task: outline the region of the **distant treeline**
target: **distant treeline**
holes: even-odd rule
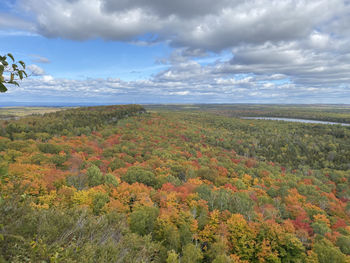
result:
[[[181,104],[176,105],[147,105],[146,108],[151,110],[190,111],[196,111],[201,112],[205,111],[229,117],[277,117],[294,118],[327,121],[345,123],[350,123],[350,106],[346,105],[272,105],[246,104]]]
[[[264,111],[258,110],[235,110],[215,111],[215,113],[226,116],[233,117],[275,117],[294,118],[314,120],[328,121],[342,123],[350,123],[350,113],[339,113],[329,112],[325,113],[325,112],[297,110],[290,110],[288,109],[284,110],[278,109],[280,110],[268,110]]]
[[[222,134],[217,133],[215,137],[209,136],[205,137],[208,144],[220,146],[228,150],[234,149],[237,154],[251,158],[256,158],[262,161],[270,161],[278,163],[291,169],[297,169],[298,167],[307,166],[313,169],[331,168],[333,169],[350,170],[350,127],[335,125],[309,124],[260,120],[243,120],[208,114],[201,114],[195,115],[183,114],[187,121],[191,121],[197,125],[204,123],[215,129],[220,129],[224,128],[227,132]]]
[[[84,107],[76,109],[69,109],[41,115],[32,115],[16,121],[4,121],[0,123],[0,136],[12,139],[48,139],[56,135],[78,135],[85,134],[87,135],[107,124],[115,123],[119,120],[129,116],[133,116],[142,113],[147,112],[141,105],[116,105],[112,106]]]

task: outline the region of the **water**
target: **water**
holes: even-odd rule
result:
[[[326,124],[337,125],[346,126],[350,126],[350,124],[345,123],[341,123],[325,121],[314,120],[302,119],[287,118],[271,117],[242,117],[242,119],[252,119],[271,120],[283,121],[294,122],[306,123],[321,124]]]

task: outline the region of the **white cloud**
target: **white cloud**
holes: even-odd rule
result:
[[[33,62],[38,63],[42,63],[47,64],[45,63],[50,63],[50,60],[47,58],[36,54],[33,54],[29,55],[32,59]]]
[[[190,92],[186,90],[187,91],[180,91],[174,92],[170,92],[169,95],[177,95],[184,96],[190,94]]]
[[[29,74],[31,74],[35,76],[41,76],[45,74],[44,68],[43,70],[41,67],[40,67],[34,64],[30,64],[32,65],[27,66],[27,70]]]
[[[45,75],[42,77],[42,81],[45,82],[51,82],[55,79],[50,75]]]
[[[331,44],[331,40],[329,35],[327,34],[323,34],[319,32],[315,31],[310,35],[310,42],[311,46],[317,49],[323,49],[327,48]]]
[[[88,101],[93,104],[98,101],[102,103],[129,103],[182,102],[214,102],[219,103],[256,102],[275,103],[279,102],[298,103],[315,103],[319,102],[330,103],[347,103],[350,96],[350,86],[334,83],[328,87],[323,86],[321,79],[319,84],[311,84],[307,87],[302,83],[308,81],[306,77],[292,83],[286,75],[271,74],[267,71],[259,74],[236,74],[230,63],[214,64],[203,66],[191,62],[180,64],[163,71],[148,80],[126,81],[111,78],[105,79],[92,79],[80,80],[58,79],[45,75],[41,78],[30,78],[24,80],[19,88],[13,88],[0,99],[6,101],[15,100],[22,97],[46,100],[67,101]],[[185,70],[187,74],[182,74]]]
[[[38,90],[45,89],[49,93],[51,89],[88,97],[127,94],[131,97],[137,98],[141,96],[153,98],[173,97],[206,99],[213,101],[276,99],[284,100],[301,98],[340,101],[350,97],[349,85],[350,81],[350,5],[344,0],[248,0],[244,1],[232,0],[177,0],[45,0],[18,0],[18,7],[34,17],[34,24],[12,16],[7,17],[17,29],[26,30],[48,37],[81,40],[96,38],[146,44],[163,41],[174,47],[174,52],[168,57],[159,59],[159,63],[164,63],[170,67],[154,75],[151,79],[131,82],[124,82],[120,80],[87,80],[83,81],[47,79],[43,78],[44,84],[33,80],[31,84]],[[215,60],[215,54],[221,54],[232,50],[231,58]],[[9,22],[0,16],[0,28],[9,26]]]

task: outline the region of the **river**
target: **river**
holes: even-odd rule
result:
[[[284,121],[293,122],[307,123],[320,124],[326,124],[337,125],[346,126],[350,126],[350,124],[345,123],[341,123],[325,121],[314,120],[302,119],[287,118],[271,117],[241,117],[241,119],[251,119],[270,120]]]

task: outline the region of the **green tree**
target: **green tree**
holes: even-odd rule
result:
[[[229,263],[233,262],[230,258],[230,257],[224,254],[220,254],[222,255],[218,255],[212,262],[213,263]]]
[[[104,182],[105,184],[110,185],[116,187],[117,187],[119,183],[118,182],[116,178],[113,174],[107,173],[109,174],[106,174],[104,178]]]
[[[203,258],[203,256],[200,249],[194,245],[190,243],[183,248],[183,252],[182,261],[180,262],[187,263],[194,263],[201,262],[201,261]]]
[[[97,166],[93,165],[87,169],[87,173],[86,174],[88,179],[88,183],[90,187],[96,186],[99,185],[103,183],[103,175],[99,168]]]
[[[311,224],[311,226],[316,234],[318,234],[323,236],[327,233],[332,231],[331,230],[327,225],[326,223],[322,222],[315,222]]]
[[[179,232],[177,228],[174,224],[166,222],[168,223],[164,224],[157,224],[154,232],[156,240],[162,242],[163,245],[169,250],[173,249],[174,250],[178,252],[180,252],[181,244],[181,238]]]
[[[8,53],[7,55],[1,56],[0,57],[0,92],[5,92],[8,90],[6,86],[8,84],[19,86],[17,79],[22,80],[23,78],[28,76],[26,72],[25,71],[25,62],[21,61],[16,62],[12,54]],[[10,62],[8,58],[12,59],[11,60]]]
[[[168,256],[166,262],[167,263],[178,263],[179,261],[179,257],[177,253],[173,250],[172,250],[168,252]]]
[[[343,235],[339,236],[336,242],[336,244],[344,254],[350,255],[350,236],[346,236]]]
[[[134,210],[130,215],[130,230],[142,236],[150,233],[153,231],[156,220],[158,216],[159,212],[158,208],[154,207],[148,207],[144,206]]]
[[[122,180],[130,184],[137,182],[145,184],[145,185],[154,187],[155,186],[157,182],[156,181],[155,175],[150,171],[147,170],[142,167],[133,166],[129,168],[126,174],[121,177]]]
[[[102,209],[109,200],[109,198],[107,194],[102,193],[98,193],[94,196],[93,203],[93,212],[95,215],[99,215]]]
[[[314,246],[313,250],[317,255],[318,259],[320,263],[331,263],[329,262],[336,263],[342,263],[346,262],[346,258],[344,254],[341,252],[339,248],[334,246],[331,242],[325,239],[321,239],[316,242]]]

